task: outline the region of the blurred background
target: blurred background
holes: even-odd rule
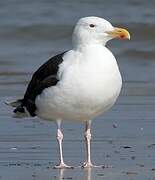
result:
[[[22,97],[33,72],[43,63],[52,56],[71,48],[71,37],[74,26],[79,18],[86,16],[99,16],[105,18],[115,26],[127,28],[131,34],[131,41],[114,40],[108,43],[108,46],[115,55],[117,59],[124,80],[122,93],[113,109],[103,117],[99,117],[93,125],[93,157],[95,161],[100,163],[105,162],[110,164],[114,164],[117,168],[112,170],[111,179],[124,179],[124,174],[128,176],[126,167],[139,173],[132,174],[137,179],[147,179],[154,176],[151,173],[155,167],[155,154],[153,153],[155,148],[155,134],[154,130],[155,120],[155,21],[155,0],[110,0],[106,1],[102,0],[32,0],[1,0],[0,3],[0,106],[0,174],[2,179],[9,179],[12,175],[16,176],[19,172],[22,179],[30,179],[34,173],[32,169],[26,173],[25,168],[20,171],[13,169],[9,169],[10,174],[6,168],[20,166],[30,166],[40,168],[56,163],[58,159],[57,148],[55,140],[55,124],[37,119],[32,118],[20,120],[11,118],[12,113],[10,108],[4,105],[3,101]],[[65,154],[67,161],[77,164],[81,163],[84,155],[82,130],[83,124],[69,123],[64,123],[65,141]],[[39,174],[37,180],[42,178],[46,179],[43,174]],[[71,174],[79,180],[82,176]],[[102,178],[95,174],[94,177]]]
[[[22,85],[29,79],[28,75],[34,71],[50,57],[58,53],[71,48],[71,36],[73,28],[78,19],[85,16],[100,16],[110,21],[114,26],[125,27],[131,32],[131,41],[124,41],[114,40],[109,43],[109,47],[113,52],[117,58],[125,82],[134,83],[140,82],[141,84],[146,83],[151,87],[154,86],[153,82],[155,82],[154,70],[155,66],[155,26],[155,1],[151,0],[147,1],[143,0],[111,0],[107,1],[99,0],[79,0],[75,1],[69,0],[58,1],[50,0],[39,0],[35,1],[25,0],[4,0],[0,2],[0,53],[0,83],[5,85],[0,90],[0,95],[14,96],[22,95],[23,91],[21,91]],[[154,88],[152,91],[148,86],[144,88],[135,88],[135,93],[145,93],[147,90],[154,94]],[[6,90],[11,83],[12,85],[12,93]],[[18,83],[18,90],[13,88],[15,83]]]

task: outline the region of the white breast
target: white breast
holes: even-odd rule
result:
[[[60,81],[56,86],[45,89],[42,94],[38,96],[36,100],[37,109],[37,115],[45,119],[49,119],[50,120],[58,118],[64,119],[84,121],[85,120],[92,119],[108,110],[115,102],[120,92],[122,82],[119,70],[116,61],[114,57],[110,51],[104,47],[93,47],[95,46],[84,49],[85,50],[80,52],[76,51],[69,51],[64,57],[64,62],[60,65],[59,75]]]

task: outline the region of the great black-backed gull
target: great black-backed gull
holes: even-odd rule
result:
[[[86,142],[86,160],[81,167],[93,167],[90,156],[91,125],[92,120],[99,116],[111,108],[119,95],[122,85],[122,80],[116,60],[110,50],[105,47],[106,43],[113,38],[130,39],[129,32],[125,29],[113,27],[111,23],[102,18],[96,17],[84,17],[78,21],[75,27],[72,38],[72,49],[57,55],[51,58],[34,73],[25,93],[24,98],[10,104],[15,107],[14,112],[16,115],[28,113],[32,116],[36,116],[46,120],[56,121],[57,125],[57,139],[59,147],[60,157],[60,163],[54,168],[69,168],[72,166],[68,166],[64,163],[62,147],[63,134],[61,128],[61,121],[67,120],[85,122],[85,134],[84,134]]]

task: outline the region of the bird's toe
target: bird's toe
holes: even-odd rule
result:
[[[54,169],[73,169],[74,167],[73,166],[69,166],[64,163],[60,163],[59,165],[54,166]]]

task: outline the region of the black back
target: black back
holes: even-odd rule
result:
[[[48,87],[56,85],[59,80],[57,79],[57,75],[59,67],[63,60],[63,56],[65,52],[62,53],[57,55],[51,58],[45,63],[34,73],[30,82],[25,93],[24,97],[21,101],[21,107],[17,107],[14,111],[15,112],[20,111],[17,109],[22,109],[22,107],[26,107],[27,111],[29,112],[31,116],[36,116],[35,112],[36,110],[35,100],[37,95],[41,94],[42,90]]]

